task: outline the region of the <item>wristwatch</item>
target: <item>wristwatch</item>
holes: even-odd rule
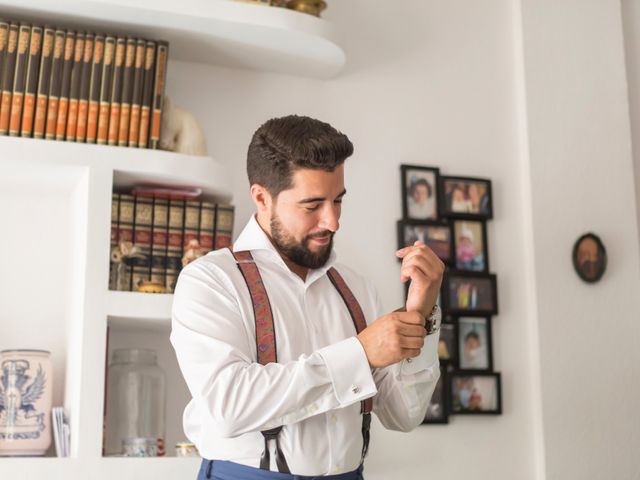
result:
[[[425,327],[427,331],[427,335],[430,335],[439,331],[441,324],[441,320],[442,316],[440,307],[436,303],[433,307],[429,316],[427,317]]]

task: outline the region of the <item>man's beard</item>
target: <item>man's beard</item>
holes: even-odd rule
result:
[[[326,231],[307,236],[299,243],[291,236],[285,232],[278,217],[274,214],[270,221],[271,236],[274,244],[282,254],[295,263],[303,267],[312,269],[319,268],[325,265],[331,255],[333,242],[333,232]],[[330,239],[328,244],[323,246],[317,253],[312,252],[308,246],[312,238],[325,237],[330,234]]]

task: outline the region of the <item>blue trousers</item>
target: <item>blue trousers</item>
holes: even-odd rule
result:
[[[203,459],[198,475],[197,480],[364,480],[362,475],[363,467],[362,465],[354,471],[336,475],[320,476],[316,477],[312,476],[304,476],[268,471],[227,461],[211,460]]]

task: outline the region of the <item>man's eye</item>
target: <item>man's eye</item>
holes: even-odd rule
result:
[[[316,211],[319,207],[317,204],[316,206],[310,207],[306,207],[304,208],[308,211]]]

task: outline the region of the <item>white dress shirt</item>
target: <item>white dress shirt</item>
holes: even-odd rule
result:
[[[185,434],[197,447],[201,456],[208,459],[227,460],[257,468],[265,443],[260,431],[284,425],[280,435],[280,443],[292,474],[318,476],[354,471],[360,464],[362,447],[360,401],[373,396],[373,411],[385,427],[408,432],[422,422],[432,393],[440,374],[437,350],[439,334],[428,335],[420,356],[379,370],[370,367],[346,305],[326,274],[330,266],[335,266],[359,302],[369,325],[383,314],[378,297],[371,283],[347,267],[335,263],[335,251],[323,268],[309,270],[304,281],[288,268],[253,215],[234,245],[234,251],[250,250],[260,271],[273,311],[278,362],[263,366],[257,363],[254,316],[251,299],[244,279],[229,249],[213,251],[186,266],[179,275],[174,295],[170,340],[176,352],[178,362],[192,397],[184,412],[183,423]],[[277,471],[274,454],[275,442],[271,442],[271,470]]]

